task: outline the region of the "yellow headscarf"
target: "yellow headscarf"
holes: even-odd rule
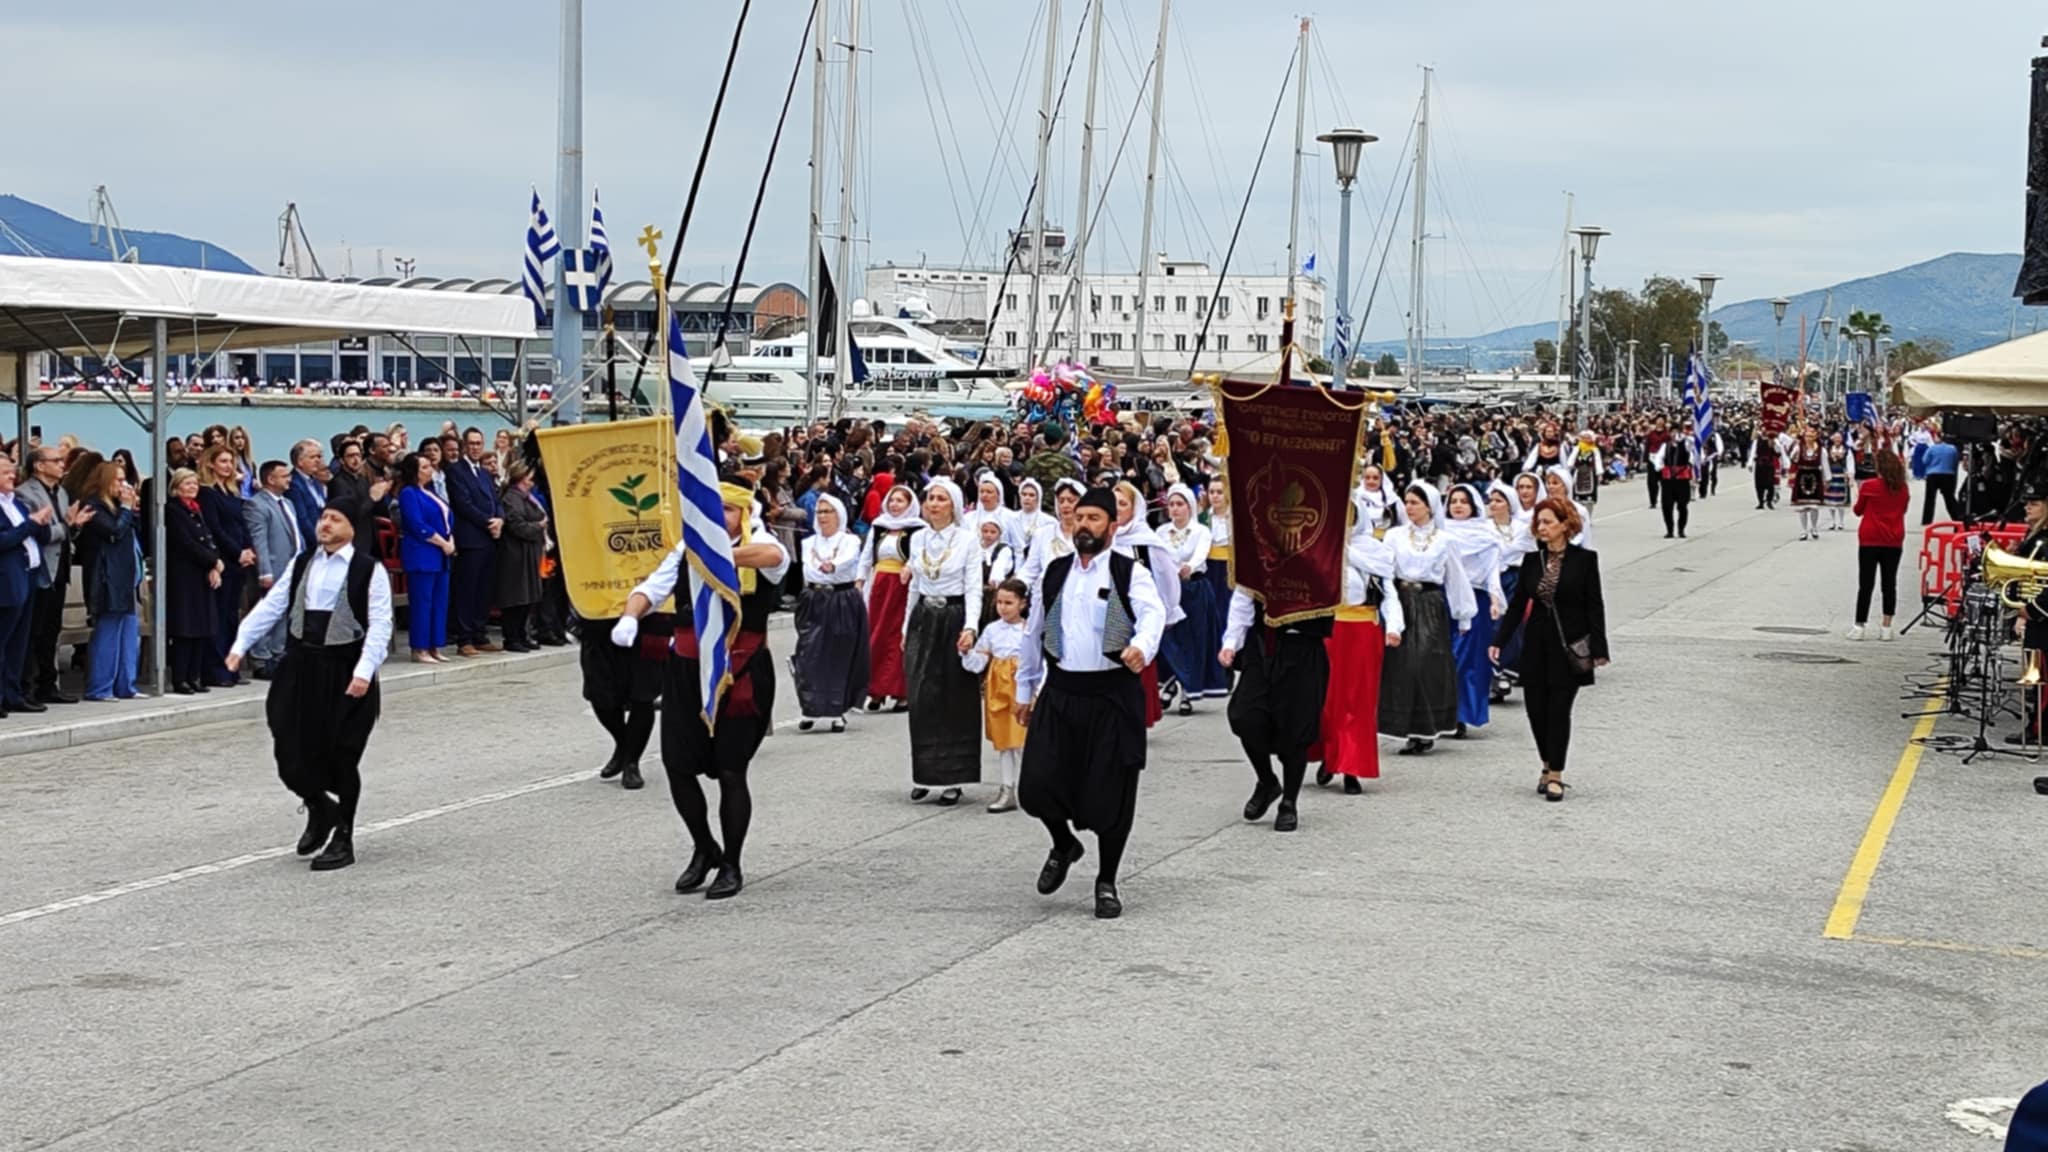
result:
[[[742,514],[737,545],[745,548],[751,541],[751,522],[754,505],[754,490],[746,486],[724,481],[720,487],[723,507],[738,509]],[[756,590],[758,582],[757,570],[741,566],[738,570],[740,586],[739,590],[742,595],[750,595]]]

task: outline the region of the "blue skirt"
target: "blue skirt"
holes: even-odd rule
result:
[[[1227,629],[1227,619],[1230,600],[1234,589],[1230,582],[1228,560],[1209,559],[1204,571],[1204,579],[1211,589],[1212,611],[1216,636],[1220,646],[1220,638]]]
[[[1186,618],[1167,629],[1162,641],[1160,661],[1190,700],[1229,695],[1228,676],[1217,661],[1221,633],[1218,627],[1212,583],[1205,579],[1189,579],[1181,584],[1181,608]]]
[[[1454,633],[1452,645],[1458,676],[1458,721],[1470,728],[1482,727],[1489,722],[1493,668],[1488,652],[1493,636],[1489,593],[1474,589],[1478,611],[1468,630]]]

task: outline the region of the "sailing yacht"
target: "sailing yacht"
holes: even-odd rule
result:
[[[864,301],[856,301],[847,326],[867,369],[867,378],[848,384],[841,415],[883,416],[921,413],[940,418],[991,419],[1008,412],[1012,394],[990,380],[976,376],[978,351],[957,347],[908,318],[875,316]],[[799,423],[805,418],[807,401],[804,372],[809,333],[799,332],[785,337],[756,343],[750,353],[712,367],[705,378],[708,397],[729,407],[741,421],[759,425]],[[835,368],[833,356],[817,359],[817,387],[821,396],[830,396]]]

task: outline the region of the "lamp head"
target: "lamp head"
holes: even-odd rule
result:
[[[1602,228],[1585,226],[1572,229],[1572,233],[1579,238],[1582,258],[1589,263],[1596,258],[1597,250],[1600,240],[1612,233]]]
[[[1783,323],[1791,303],[1787,298],[1780,297],[1772,301],[1772,306],[1776,322]]]
[[[1698,274],[1696,278],[1703,303],[1710,303],[1714,293],[1715,286],[1722,277],[1716,274]]]
[[[1348,188],[1355,182],[1363,146],[1377,141],[1378,137],[1354,128],[1338,128],[1318,136],[1317,141],[1331,145],[1340,187]]]
[[[1829,315],[1825,315],[1818,321],[1824,340],[1831,339],[1837,324],[1837,319]]]

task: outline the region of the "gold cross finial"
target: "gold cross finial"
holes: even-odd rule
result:
[[[638,239],[638,244],[646,250],[651,260],[658,259],[659,255],[659,244],[665,233],[651,225],[647,225],[643,230]]]

